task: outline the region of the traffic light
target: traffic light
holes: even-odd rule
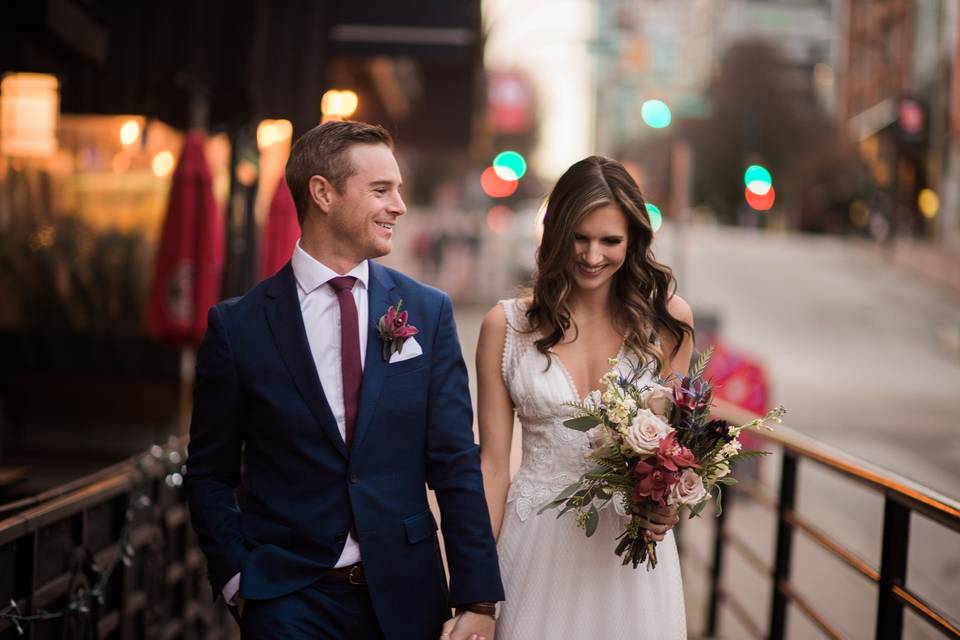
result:
[[[508,180],[518,180],[524,176],[527,169],[527,165],[523,156],[517,152],[513,151],[505,151],[498,154],[494,159],[492,165],[496,173],[501,179]]]
[[[506,198],[516,192],[518,185],[518,180],[506,180],[500,177],[493,166],[489,166],[483,172],[480,177],[481,187],[485,194],[493,198]]]
[[[750,187],[745,188],[745,198],[749,206],[755,210],[760,211],[766,211],[772,208],[775,201],[775,191],[773,187],[768,185],[767,191],[763,194],[758,194],[750,189]]]
[[[652,99],[644,102],[641,107],[641,119],[650,127],[656,129],[661,129],[669,126],[672,118],[671,111],[667,104],[660,100]]]
[[[752,208],[758,211],[765,211],[771,209],[775,201],[775,191],[772,185],[772,176],[766,168],[760,165],[755,164],[749,166],[744,173],[745,197],[747,204]]]

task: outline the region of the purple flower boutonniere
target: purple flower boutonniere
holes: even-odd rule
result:
[[[377,327],[382,343],[382,356],[385,361],[389,361],[392,354],[400,352],[406,339],[417,334],[419,330],[414,326],[408,324],[408,312],[401,310],[403,302],[401,299],[396,305],[389,307],[386,313],[379,319]]]

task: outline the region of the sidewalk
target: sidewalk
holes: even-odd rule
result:
[[[940,245],[911,241],[898,241],[894,246],[892,253],[893,261],[896,265],[939,284],[946,286],[960,294],[960,250],[946,248]]]
[[[894,265],[939,285],[945,286],[954,293],[960,294],[960,250],[947,248],[942,245],[912,241],[899,241],[894,246],[891,254]],[[960,323],[947,323],[937,329],[937,341],[944,350],[960,358]]]

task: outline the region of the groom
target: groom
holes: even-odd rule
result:
[[[448,296],[370,260],[390,253],[394,228],[406,209],[400,195],[401,176],[385,129],[358,122],[329,122],[306,132],[294,145],[285,171],[301,227],[301,238],[288,265],[244,296],[221,303],[210,309],[207,333],[199,350],[186,484],[192,521],[208,563],[213,589],[236,607],[244,638],[437,639],[453,605],[459,615],[444,627],[445,639],[494,638],[493,604],[504,597],[483,489],[465,369]],[[448,588],[425,484],[437,493],[450,575]],[[242,484],[242,501],[234,497]]]

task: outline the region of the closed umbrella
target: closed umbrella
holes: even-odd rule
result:
[[[157,255],[145,321],[145,333],[153,339],[183,346],[194,346],[199,343],[206,329],[207,310],[218,301],[224,250],[223,225],[213,196],[211,176],[206,160],[203,147],[205,136],[200,132],[189,132],[186,137],[182,153],[173,176],[167,210]]]
[[[285,179],[281,177],[271,202],[266,223],[264,227],[261,248],[259,276],[260,280],[271,276],[281,269],[291,257],[296,243],[300,236],[300,229],[293,199]]]

